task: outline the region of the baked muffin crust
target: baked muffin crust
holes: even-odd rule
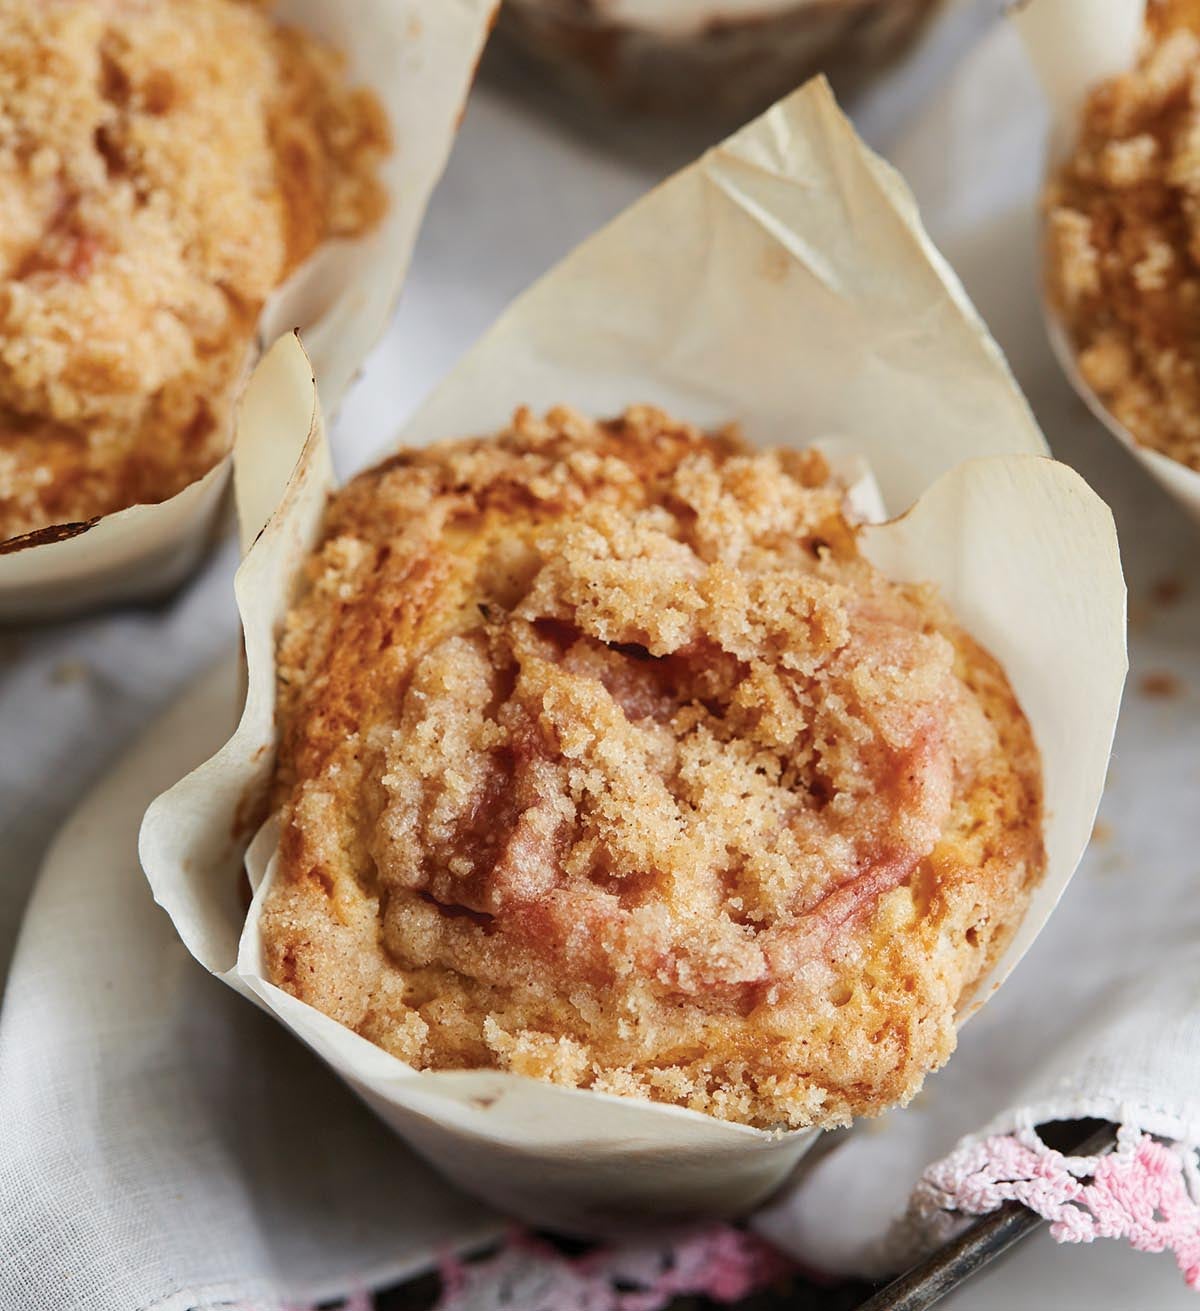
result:
[[[372,96],[344,85],[340,57],[307,35],[275,24],[256,0],[0,0],[0,539],[170,497],[211,468],[228,449],[230,403],[265,297],[327,237],[358,235],[378,220],[386,200],[374,173],[388,143],[387,118]]]
[[[1200,470],[1200,152],[1200,4],[1195,0],[1149,0],[1144,44],[1135,68],[1096,87],[1087,99],[1074,149],[1047,190],[1047,281],[1051,304],[1073,343],[1081,376],[1138,442]]]
[[[280,643],[278,670],[280,744],[273,801],[283,820],[279,865],[261,919],[270,978],[419,1069],[497,1067],[574,1086],[666,1101],[760,1127],[832,1125],[906,1099],[954,1047],[953,1011],[1013,930],[1042,871],[1040,767],[1029,728],[998,665],[960,629],[929,587],[892,584],[863,557],[824,459],[814,451],[751,452],[732,429],[711,435],[639,407],[600,424],[561,408],[539,420],[523,410],[501,435],[404,452],[336,492]]]

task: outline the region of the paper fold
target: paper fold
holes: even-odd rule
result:
[[[327,242],[273,294],[264,308],[250,360],[282,333],[301,326],[327,408],[333,409],[385,327],[407,268],[425,205],[444,164],[497,0],[363,0],[351,6],[328,0],[281,0],[271,12],[279,21],[315,32],[345,55],[347,81],[372,89],[387,112],[394,146],[378,170],[389,195],[389,209],[376,229],[359,240]],[[88,524],[72,525],[69,536],[57,527],[0,544],[0,622],[48,618],[85,608],[156,598],[180,583],[194,567],[214,532],[232,462],[227,457],[203,478],[161,504],[133,506]]]
[[[930,578],[1011,673],[1045,758],[1050,868],[1020,935],[987,984],[999,980],[1035,934],[1074,870],[1096,811],[1124,676],[1124,593],[1111,515],[1078,476],[1045,458],[1042,439],[993,342],[919,227],[913,202],[892,171],[864,151],[820,82],[812,83],[648,197],[583,246],[514,304],[405,428],[408,442],[495,430],[516,405],[567,402],[599,415],[650,399],[699,424],[739,419],[752,441],[799,444],[827,435],[869,461],[892,514],[917,506],[898,521],[867,529],[868,552],[889,572]],[[527,1220],[577,1232],[613,1232],[655,1217],[744,1212],[779,1184],[812,1139],[812,1132],[773,1134],[675,1107],[550,1085],[494,1070],[417,1072],[264,980],[256,915],[270,882],[275,836],[265,829],[248,860],[256,895],[249,917],[240,898],[243,852],[273,765],[275,636],[301,559],[317,531],[330,476],[311,373],[290,336],[265,358],[243,404],[236,461],[248,470],[262,447],[299,459],[282,501],[258,533],[273,496],[246,487],[247,538],[257,538],[236,579],[245,630],[249,686],[241,724],[222,751],[153,803],[142,829],[141,857],[157,898],[198,960],[275,1015],[335,1067],[410,1144],[463,1186]]]

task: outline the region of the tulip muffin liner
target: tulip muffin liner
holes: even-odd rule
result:
[[[1125,671],[1124,589],[1111,514],[1077,474],[1045,457],[1042,439],[999,351],[921,229],[914,203],[897,175],[861,145],[822,81],[815,81],[637,203],[518,299],[409,422],[400,438],[408,444],[499,429],[519,402],[538,408],[560,401],[600,416],[646,400],[701,425],[738,419],[751,442],[802,445],[833,436],[873,469],[884,512],[901,517],[862,528],[863,551],[891,578],[935,581],[965,627],[1000,660],[1029,719],[1044,761],[1047,869],[1020,929],[960,1013],[963,1020],[993,993],[1045,922],[1087,843],[1103,783]],[[235,584],[245,635],[247,693],[240,723],[225,748],[152,804],[139,843],[149,882],[192,954],[212,972],[269,1011],[323,1057],[411,1145],[461,1186],[521,1218],[568,1232],[604,1235],[657,1220],[741,1214],[781,1184],[817,1132],[760,1130],[671,1105],[552,1085],[494,1069],[419,1072],[274,985],[265,977],[257,919],[274,870],[278,825],[269,818],[245,852],[274,768],[275,642],[302,563],[318,532],[332,478],[313,376],[296,338],[283,337],[261,363],[241,406],[236,464],[246,555]],[[247,915],[243,869],[255,892]]]

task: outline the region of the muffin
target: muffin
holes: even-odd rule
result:
[[[1200,471],[1200,106],[1200,4],[1195,0],[1149,0],[1142,50],[1134,68],[1097,86],[1087,97],[1073,150],[1053,175],[1045,202],[1047,222],[1046,277],[1050,305],[1069,338],[1080,375],[1111,414],[1142,445]]]
[[[695,113],[742,116],[765,108],[814,72],[831,69],[862,75],[896,55],[934,12],[939,0],[724,0],[649,0],[509,0],[501,6],[498,33],[501,45],[571,89],[630,110],[672,114]]]
[[[274,23],[264,5],[247,0],[0,0],[0,539],[96,518],[135,504],[167,500],[213,467],[229,449],[232,394],[246,364],[264,299],[324,240],[360,235],[377,222],[387,203],[375,171],[388,146],[387,116],[372,95],[344,84],[339,55],[308,35]]]
[[[670,1103],[762,1129],[836,1125],[908,1099],[954,1047],[954,1013],[1010,937],[1044,868],[1040,762],[1028,724],[998,663],[963,631],[929,586],[888,581],[862,553],[842,489],[817,451],[752,451],[732,429],[709,434],[640,407],[601,424],[560,408],[539,419],[522,410],[498,436],[403,452],[335,492],[280,638],[273,808],[282,822],[279,856],[259,919],[267,975],[275,983],[418,1069],[501,1069],[563,1085]]]

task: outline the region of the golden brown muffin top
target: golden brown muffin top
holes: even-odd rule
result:
[[[577,1086],[664,1100],[760,1126],[837,1123],[909,1096],[953,1045],[953,1009],[1014,927],[1042,867],[1039,765],[1028,727],[997,664],[960,631],[930,588],[891,583],[863,557],[824,459],[814,451],[750,451],[732,429],[710,436],[648,408],[599,425],[563,409],[538,420],[522,410],[499,436],[403,452],[336,493],[280,644],[276,802],[284,821],[280,867],[262,922],[273,980],[419,1068],[500,1067]]]
[[[0,538],[169,497],[208,470],[228,449],[230,400],[264,299],[323,239],[361,233],[381,216],[386,197],[374,174],[389,141],[386,118],[372,95],[344,86],[340,56],[308,36],[273,24],[265,7],[250,0],[0,0]]]
[[[1087,98],[1073,152],[1058,171],[1047,190],[1047,282],[1052,304],[1071,338],[1083,378],[1138,442],[1200,470],[1200,149],[1200,4],[1195,0],[1150,0],[1143,48],[1135,68],[1098,86]]]

